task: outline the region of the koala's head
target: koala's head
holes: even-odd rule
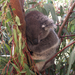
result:
[[[25,19],[26,21],[26,26],[27,24],[26,28],[26,32],[27,38],[31,43],[35,45],[36,44],[40,43],[41,40],[45,38],[46,38],[52,28],[54,30],[55,27],[56,29],[56,26],[53,21],[53,20],[48,18],[48,17],[41,13],[37,11],[33,11],[27,14]],[[33,15],[33,13],[34,13],[34,14]]]
[[[56,27],[56,25],[55,25],[53,20],[48,18],[49,17],[44,16],[43,20],[44,18],[44,20],[41,21],[41,28],[40,35],[38,35],[38,38],[39,42],[43,39],[47,37],[50,32],[50,30],[54,30]]]

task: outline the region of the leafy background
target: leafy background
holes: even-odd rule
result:
[[[29,67],[28,63],[24,63],[26,60],[27,62],[27,56],[22,52],[22,50],[25,46],[26,45],[26,41],[23,42],[22,37],[22,35],[20,31],[19,30],[17,25],[20,25],[20,21],[17,15],[15,18],[15,22],[17,22],[17,24],[15,24],[12,18],[11,12],[8,6],[9,0],[1,0],[0,3],[0,7],[3,7],[0,10],[0,74],[4,75],[8,74],[6,75],[13,75],[13,68],[15,68],[16,69],[18,73],[17,75],[25,73],[27,75],[36,75],[36,73],[32,71],[32,67],[33,66]],[[75,9],[74,7],[73,11],[70,16],[62,31],[60,38],[60,45],[58,49],[57,48],[57,52],[62,51],[60,50],[64,50],[58,54],[55,58],[54,64],[55,62],[55,64],[51,66],[42,73],[38,73],[41,75],[45,75],[43,74],[48,75],[75,75]],[[29,0],[24,0],[24,6],[25,14],[29,12],[29,11],[36,10],[37,10],[48,16],[48,17],[53,19],[57,26],[57,28],[56,32],[58,33],[58,32],[60,28],[60,27],[64,21],[65,18],[72,5],[75,1],[75,0],[60,0],[62,1],[58,0],[34,0],[36,1],[32,0],[31,1]],[[13,44],[15,44],[15,53],[19,54],[18,55],[18,57],[17,57],[20,64],[22,65],[22,67],[19,66],[18,62],[15,62],[14,56],[13,56],[12,52]],[[22,70],[20,69],[23,67],[25,67]],[[28,57],[30,57],[30,54],[28,54]],[[12,58],[10,56],[11,54]],[[13,11],[15,10],[14,8]],[[16,25],[16,29],[15,27]],[[14,41],[13,39],[14,37]],[[24,57],[25,55],[26,57]],[[39,60],[38,62],[40,62]],[[16,63],[16,65],[14,64]]]

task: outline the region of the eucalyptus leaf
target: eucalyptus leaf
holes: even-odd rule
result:
[[[17,52],[19,51],[18,48],[19,50],[18,46],[17,35],[16,31],[17,30],[13,29],[14,38],[15,46],[15,52]]]
[[[44,7],[47,12],[48,15],[50,11],[52,16],[52,17],[55,23],[57,21],[57,17],[55,13],[55,11],[53,5],[54,4],[49,3],[47,4],[45,4]]]
[[[21,33],[17,34],[19,35],[19,50],[20,56],[22,52],[20,51],[22,51],[21,48],[22,44],[21,43],[22,37]]]
[[[40,62],[44,62],[46,60],[34,60],[36,64],[37,63]]]
[[[9,41],[8,42],[8,43],[12,42],[13,38],[12,36]]]
[[[64,14],[63,8],[64,7],[60,6],[60,16],[62,17]]]
[[[12,32],[7,22],[6,24],[7,29],[9,32],[11,36],[12,34]]]
[[[17,71],[20,72],[20,70],[16,65],[12,63],[12,64]]]
[[[9,2],[10,2],[10,0],[6,0]]]
[[[62,52],[65,53],[68,51],[69,51],[70,48],[71,50],[71,46],[68,47]],[[73,42],[75,40],[72,39],[67,45],[67,46]]]
[[[75,48],[74,48],[70,55],[69,61],[69,65],[67,73],[67,75],[69,75],[71,67],[75,60]]]
[[[28,2],[28,4],[37,4],[37,2]]]
[[[6,14],[8,19],[11,19],[12,18],[10,12],[8,10],[7,14]]]
[[[25,64],[25,70],[27,71],[26,74],[27,75],[31,75],[30,72],[30,70],[27,64]]]
[[[35,74],[33,71],[29,70],[32,75],[36,75]]]
[[[75,24],[75,19],[71,21],[71,24]]]
[[[11,54],[11,49],[9,45],[5,44],[5,45]]]
[[[45,9],[45,8],[38,6],[37,5],[37,9],[45,15],[48,15]]]
[[[1,17],[2,13],[0,10],[0,15]]]
[[[18,26],[21,26],[20,20],[18,16],[17,17],[16,15],[15,20]]]
[[[13,8],[12,11],[16,9],[14,8]]]
[[[1,2],[0,0],[0,4],[1,4],[6,0],[2,0]]]

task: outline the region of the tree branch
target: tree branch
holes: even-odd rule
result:
[[[68,35],[60,36],[60,38],[69,37],[75,36],[75,34],[73,35]]]
[[[22,36],[25,37],[26,24],[25,20],[25,16],[23,15],[25,15],[23,9],[22,1],[20,0],[10,0],[10,4],[13,10],[14,7],[15,9],[13,12],[14,16],[16,16],[17,15],[20,19],[21,26],[19,26],[20,31],[22,32]]]
[[[72,6],[67,15],[63,23],[60,28],[58,33],[58,37],[60,37],[62,30],[69,18],[69,17],[73,10],[75,6],[75,1]]]
[[[75,41],[73,42],[67,46],[63,48],[63,49],[58,52],[52,57],[47,61],[46,60],[46,64],[45,62],[43,69],[45,66],[45,65],[58,55],[60,53],[66,49],[68,47],[75,43]]]

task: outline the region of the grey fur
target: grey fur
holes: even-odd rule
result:
[[[55,27],[56,29],[56,27],[52,19],[50,19],[46,16],[40,12],[38,11],[32,11],[28,13],[25,17],[27,27],[26,28],[27,42],[30,49],[33,53],[32,58],[35,60],[44,60],[44,61],[37,63],[36,64],[37,67],[39,71],[43,71],[44,69],[42,69],[46,61],[52,57],[56,52],[56,49],[59,43],[59,39],[57,35],[54,30]],[[45,67],[45,70],[47,68],[51,65],[53,64],[53,60],[49,62]],[[37,40],[38,41],[35,40],[36,38]],[[33,41],[34,40],[36,41]],[[36,42],[38,43],[35,43]]]

